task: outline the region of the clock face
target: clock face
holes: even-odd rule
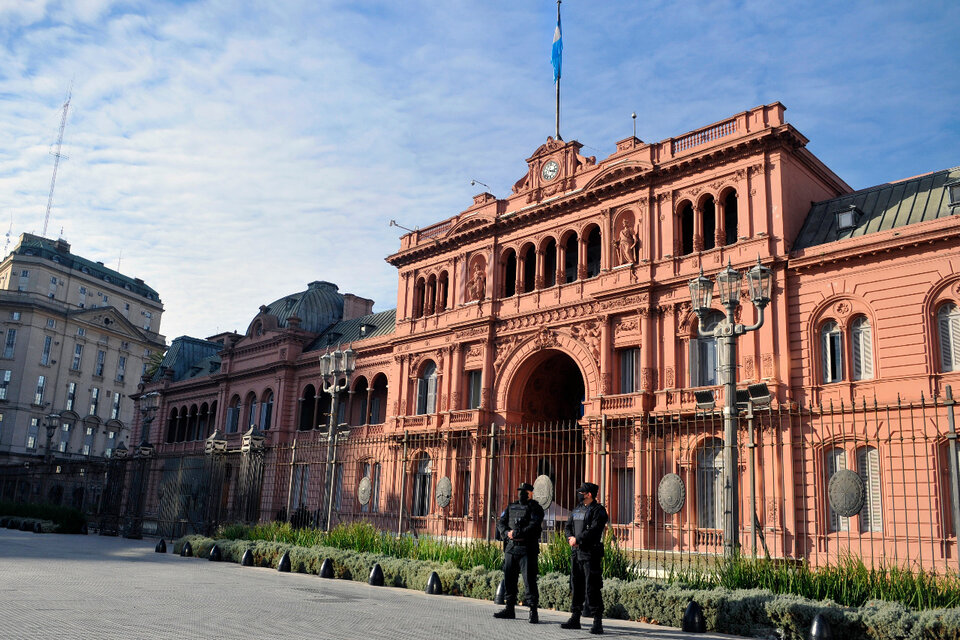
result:
[[[551,160],[543,165],[541,174],[543,179],[546,181],[551,181],[558,175],[559,171],[559,165],[555,160]]]

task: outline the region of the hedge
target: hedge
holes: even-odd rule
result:
[[[814,615],[822,612],[831,625],[835,637],[851,640],[960,640],[960,608],[912,611],[897,603],[871,601],[858,608],[843,608],[830,601],[816,601],[792,595],[776,595],[766,590],[694,589],[682,584],[670,584],[648,579],[627,580],[605,579],[603,588],[604,614],[607,618],[635,620],[680,628],[683,614],[690,600],[694,600],[703,608],[708,630],[745,636],[790,640],[806,640]],[[449,562],[443,564],[429,561],[394,558],[375,553],[350,551],[328,547],[303,547],[275,542],[214,539],[193,535],[175,540],[173,552],[177,554],[188,539],[196,556],[206,558],[214,543],[220,547],[224,561],[240,562],[245,550],[251,549],[255,566],[275,568],[284,552],[289,552],[293,571],[318,575],[323,559],[331,558],[335,577],[365,582],[374,563],[381,564],[386,585],[424,590],[431,571],[438,573],[445,594],[492,600],[503,573],[498,570],[488,570],[479,566],[467,571],[459,569]],[[550,573],[539,578],[540,607],[566,611],[570,609],[569,577],[558,573]]]
[[[34,532],[36,523],[41,523],[41,533],[52,533],[56,531],[57,525],[51,521],[47,520],[42,520],[34,518],[25,518],[9,516],[0,517],[0,528],[5,528],[17,530]]]
[[[74,534],[85,533],[87,524],[86,518],[80,510],[68,507],[40,504],[28,504],[8,502],[0,502],[0,517],[11,516],[52,522],[56,525],[55,532],[60,533]]]

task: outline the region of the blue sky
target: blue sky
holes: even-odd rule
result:
[[[396,306],[396,272],[382,259],[398,248],[398,231],[387,226],[391,218],[408,227],[429,225],[469,207],[477,179],[503,198],[525,170],[524,159],[552,133],[554,92],[550,59],[556,4],[550,0],[273,1],[268,3],[77,0],[0,0],[0,227],[13,223],[13,234],[42,231],[61,104],[72,81],[73,94],[48,235],[62,231],[77,253],[116,266],[156,288],[166,305],[161,331],[170,337],[245,329],[258,307],[317,280],[334,281],[344,290],[375,299],[377,311]],[[675,136],[752,107],[779,100],[788,107],[787,119],[810,140],[808,148],[856,189],[960,164],[960,38],[960,4],[953,2],[677,2],[609,0],[564,0],[563,137],[583,142],[587,154],[603,158],[632,131],[631,112],[637,112],[638,136],[649,142]]]

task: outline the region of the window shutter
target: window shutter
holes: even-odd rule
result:
[[[872,447],[863,447],[858,452],[858,473],[864,482],[866,493],[864,507],[860,514],[860,528],[862,532],[882,532],[881,486],[880,481],[879,458],[877,450]]]
[[[417,414],[420,415],[427,413],[427,386],[425,378],[419,378],[417,386],[418,399],[417,402]]]
[[[688,341],[689,349],[689,386],[696,387],[702,385],[699,365],[701,345],[701,340],[697,339],[692,339]]]
[[[942,372],[953,371],[957,365],[959,359],[955,357],[958,348],[957,331],[958,328],[955,323],[956,315],[956,306],[952,304],[948,304],[941,307],[938,313],[938,319]]]
[[[837,447],[828,451],[826,455],[826,486],[829,486],[829,482],[833,475],[838,471],[847,468],[846,463],[846,452],[841,448]],[[830,526],[830,531],[849,531],[849,518],[839,516],[830,506],[829,501],[827,497],[827,509],[829,514]]]
[[[852,330],[854,377],[855,380],[862,380],[873,378],[872,353],[872,338],[870,325],[866,318],[861,317],[854,324]]]
[[[951,353],[951,370],[955,370],[960,369],[960,310],[955,306],[951,304],[951,311],[949,315],[949,342]]]
[[[829,340],[829,335],[827,327],[824,327],[821,333],[821,351],[822,373],[822,381],[825,383],[831,382],[830,373],[831,368],[830,351],[828,344]]]
[[[436,402],[437,378],[435,374],[426,379],[426,384],[427,388],[426,395],[426,409],[425,413],[436,413]]]

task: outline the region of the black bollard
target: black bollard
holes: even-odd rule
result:
[[[332,560],[329,558],[325,558],[321,566],[319,573],[319,577],[327,579],[331,579],[334,578],[334,572]]]
[[[193,551],[191,543],[188,541],[186,541],[183,546],[180,553],[181,557],[193,557]]]
[[[167,553],[167,548],[166,543],[164,539],[161,539],[157,544],[155,548],[155,553]]]
[[[425,593],[429,595],[438,595],[442,594],[442,586],[438,574],[434,571],[429,575],[426,585]]]
[[[372,568],[368,580],[368,584],[374,586],[384,586],[384,577],[382,569],[379,563],[375,563]]]
[[[496,590],[494,600],[494,604],[501,605],[505,605],[505,584],[503,580],[501,580]]]
[[[211,561],[219,562],[222,561],[222,553],[218,545],[215,544],[210,550],[208,558]]]
[[[291,561],[288,552],[284,552],[279,561],[277,568],[278,572],[291,572]]]
[[[244,553],[241,560],[241,565],[245,567],[250,567],[254,566],[254,558],[251,550],[247,549]]]
[[[682,631],[690,633],[705,633],[706,629],[706,624],[703,612],[702,607],[693,600],[691,600],[686,609],[682,619]]]
[[[33,531],[34,528],[32,523],[28,520],[25,520],[21,522],[20,526],[20,530],[23,531]]]
[[[829,623],[822,613],[818,613],[814,618],[811,625],[809,636],[810,640],[832,640],[833,637],[832,630]]]

